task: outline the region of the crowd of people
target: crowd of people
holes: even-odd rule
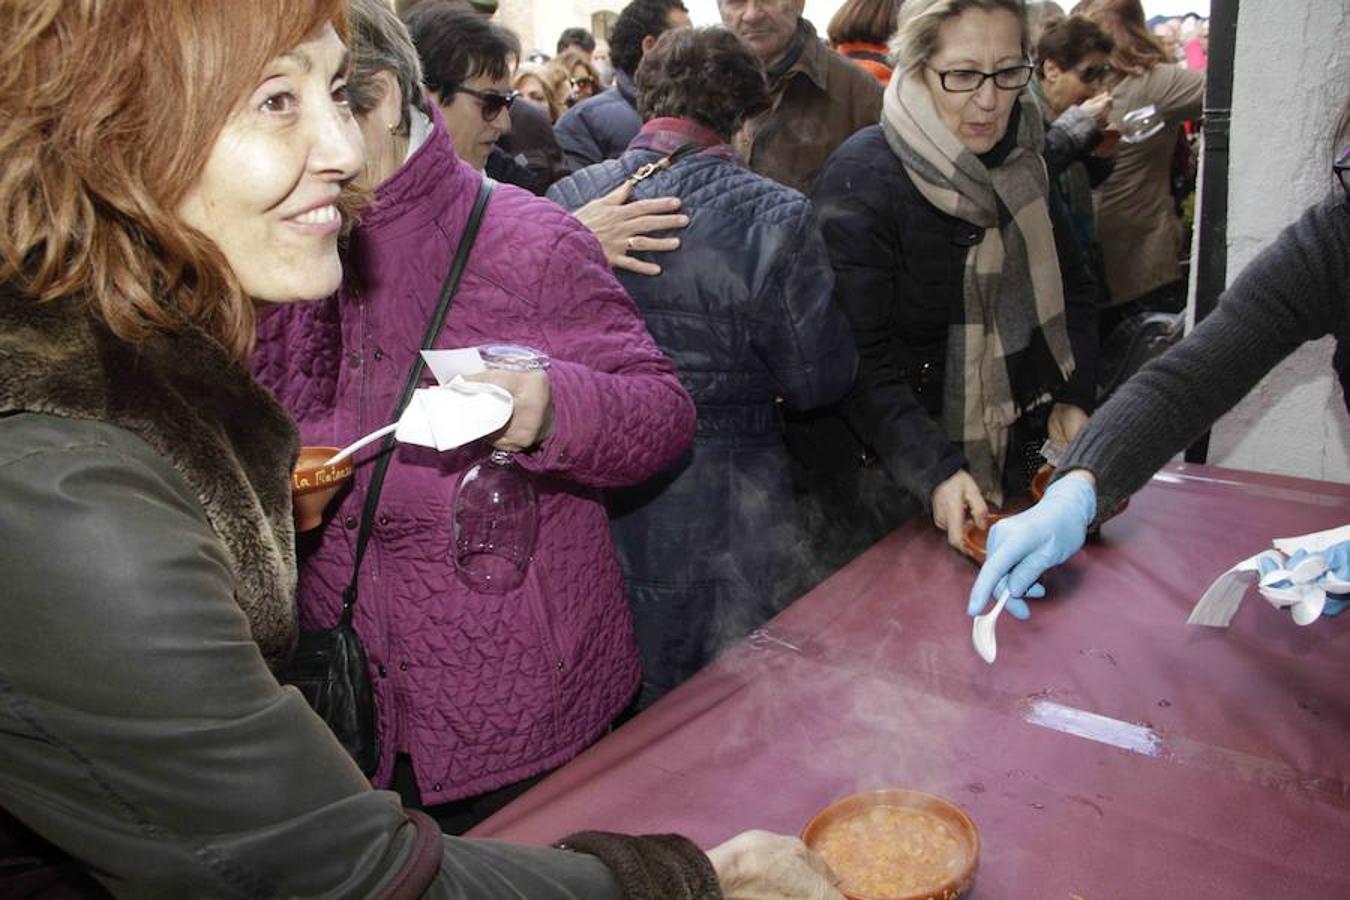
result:
[[[1219,312],[1099,407],[1102,348],[1130,315],[1184,305],[1184,235],[1173,173],[1204,96],[1204,23],[1149,25],[1139,0],[1082,0],[1071,11],[1013,0],[847,0],[820,37],[796,0],[719,0],[721,27],[693,28],[682,0],[631,0],[602,42],[580,27],[562,33],[553,54],[527,53],[488,0],[212,0],[208,2],[0,0],[0,149],[0,496],[0,567],[9,577],[0,653],[0,882],[84,897],[841,897],[824,862],[796,838],[751,830],[707,851],[680,836],[579,832],[545,849],[463,839],[462,834],[683,681],[893,528],[923,515],[956,547],[997,508],[1025,502],[1047,445],[1065,454],[1042,502],[994,526],[969,613],[1006,588],[1021,618],[1044,570],[1070,557],[1091,525],[1303,341],[1335,335],[1341,384],[1350,381],[1350,104],[1340,119],[1330,192],[1239,278]],[[403,385],[428,338],[437,349],[519,344],[545,363],[468,376],[511,394],[513,411],[503,430],[456,450],[369,446],[316,527],[297,534],[288,483],[299,445],[343,446],[399,417]],[[277,683],[300,633],[341,621],[357,591],[353,615],[375,701],[378,760],[363,774],[297,692]],[[537,531],[520,585],[491,591],[462,572],[454,523],[465,474],[495,451],[506,451],[536,498]],[[1153,132],[1125,136],[1127,115],[1152,106]]]

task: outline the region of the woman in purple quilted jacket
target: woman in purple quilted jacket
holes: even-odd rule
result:
[[[369,546],[361,565],[355,625],[365,645],[377,700],[381,760],[372,780],[427,808],[449,832],[460,832],[597,739],[633,696],[639,680],[638,655],[599,489],[641,482],[667,466],[694,437],[694,407],[611,271],[596,239],[558,206],[500,184],[490,202],[436,347],[459,348],[508,341],[545,351],[553,362],[545,372],[483,374],[512,392],[516,410],[503,433],[451,452],[399,444],[384,484]],[[456,155],[439,110],[424,98],[416,55],[401,25],[376,2],[355,4],[349,98],[366,138],[374,202],[348,240],[343,287],[326,301],[278,308],[262,320],[253,370],[298,421],[303,444],[343,446],[389,422],[478,193],[482,175]],[[487,457],[493,439],[527,471],[538,497],[539,531],[533,559],[522,587],[499,596],[475,592],[457,577],[451,551],[452,510],[461,473]],[[353,489],[330,504],[323,526],[301,538],[300,611],[303,628],[331,627],[339,617],[342,593],[353,571],[354,547],[374,454],[359,454]]]

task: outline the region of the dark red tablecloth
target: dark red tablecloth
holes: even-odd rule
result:
[[[950,550],[932,525],[917,521],[897,531],[773,620],[768,627],[476,829],[475,835],[544,843],[581,828],[684,833],[707,847],[751,826],[796,834],[817,809],[852,791],[906,786],[946,796],[968,810],[983,841],[976,898],[1250,898],[1350,896],[1350,613],[1300,629],[1251,589],[1229,630],[1186,625],[1191,607],[1216,575],[1279,538],[1350,523],[1350,486],[1183,466],[1168,469],[1070,563],[1046,579],[1051,598],[1034,604],[1031,622],[1000,619],[998,663],[989,667],[974,654],[964,607],[976,567]]]

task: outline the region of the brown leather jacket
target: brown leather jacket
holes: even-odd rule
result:
[[[442,837],[431,818],[402,809],[396,794],[374,790],[295,689],[280,687],[263,660],[261,633],[286,643],[293,627],[289,474],[296,434],[281,408],[206,336],[190,329],[130,348],[62,301],[40,305],[0,287],[0,574],[0,808],[78,861],[114,896],[144,898],[620,898],[631,868],[673,880],[701,899],[720,896],[710,864],[684,839],[568,839],[575,852]],[[34,860],[0,860],[0,896],[15,896]],[[638,866],[606,867],[610,857],[638,859]]]
[[[736,148],[753,171],[807,194],[829,155],[856,130],[879,122],[883,93],[875,78],[820,42],[811,26],[803,21],[808,32],[806,44],[798,60],[774,85],[771,109],[748,121],[736,138]]]

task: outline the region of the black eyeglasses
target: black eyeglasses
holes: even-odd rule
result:
[[[596,82],[591,76],[581,76],[579,77],[571,78],[570,82],[573,87],[590,86],[594,86]]]
[[[1029,63],[989,72],[960,69],[938,70],[930,66],[925,66],[937,74],[944,90],[951,93],[965,93],[978,91],[987,79],[992,79],[996,87],[1003,90],[1017,90],[1025,87],[1030,82],[1034,69]]]
[[[510,110],[515,102],[521,95],[518,90],[505,91],[479,90],[461,86],[455,89],[453,93],[465,93],[477,99],[480,103],[482,117],[485,122],[490,122],[496,119],[503,110]]]
[[[1350,149],[1347,149],[1333,165],[1333,170],[1337,176],[1347,197],[1350,198]]]
[[[1100,65],[1089,66],[1078,70],[1079,79],[1086,84],[1090,84],[1098,82],[1111,76],[1114,70],[1109,64],[1098,64]]]

